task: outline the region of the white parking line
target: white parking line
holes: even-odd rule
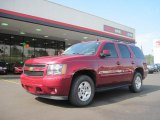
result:
[[[3,81],[16,84],[19,85],[20,85],[20,83],[8,80],[3,80]]]

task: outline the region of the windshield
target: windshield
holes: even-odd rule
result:
[[[15,63],[15,67],[23,67],[24,62],[23,64],[23,62],[18,62],[20,63]]]
[[[70,47],[64,51],[63,55],[71,55],[75,54],[90,55],[94,55],[96,52],[100,43],[98,42],[82,42],[84,43],[79,43],[74,45]]]
[[[6,67],[6,66],[5,62],[0,62],[0,67]]]

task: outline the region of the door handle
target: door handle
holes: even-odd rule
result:
[[[115,64],[120,65],[120,61],[116,61],[118,62]]]
[[[131,64],[135,64],[134,60],[133,62],[132,60]]]

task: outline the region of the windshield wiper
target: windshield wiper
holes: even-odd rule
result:
[[[71,54],[83,55],[85,54],[79,53],[73,53]]]
[[[66,52],[66,54],[64,53],[61,55],[85,55],[81,53],[71,53],[67,54]]]

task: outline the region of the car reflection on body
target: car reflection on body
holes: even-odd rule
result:
[[[155,64],[153,64],[154,68],[154,72],[158,72],[159,70],[158,71],[158,66]]]
[[[154,65],[147,65],[148,70],[149,71],[147,72],[152,74],[155,70],[155,69]]]
[[[155,64],[156,68],[157,67],[156,71],[159,72],[160,70],[160,64]]]
[[[7,74],[7,67],[6,62],[0,61],[0,74]]]

